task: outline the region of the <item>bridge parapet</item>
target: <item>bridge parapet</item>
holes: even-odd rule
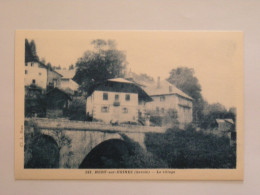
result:
[[[37,127],[40,129],[49,129],[49,130],[53,129],[58,130],[58,129],[65,130],[69,130],[74,131],[72,130],[93,131],[109,132],[113,133],[117,132],[126,133],[163,133],[166,131],[166,127],[150,126],[131,125],[127,124],[113,125],[95,122],[77,121],[72,121],[65,119],[56,119],[38,118],[34,118],[33,120],[37,123]],[[27,120],[31,120],[32,119],[25,119]]]

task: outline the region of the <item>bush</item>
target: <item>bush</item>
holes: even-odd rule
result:
[[[26,159],[24,167],[27,168],[58,168],[59,166],[59,151],[58,146],[54,139],[49,136],[45,135],[39,135],[35,137],[34,138],[30,145],[25,145],[25,159]]]
[[[186,127],[184,129],[187,131],[196,131],[196,126],[192,123],[190,123],[184,126]]]
[[[76,120],[85,121],[87,119],[86,114],[86,101],[83,99],[73,99],[69,106],[68,113],[70,121],[71,120]]]
[[[149,113],[150,117],[150,121],[153,125],[158,126],[170,125],[171,126],[178,126],[179,124],[178,119],[177,121],[178,116],[177,115],[177,111],[174,109],[169,109],[163,114],[159,115],[155,113]]]
[[[162,126],[162,117],[158,116],[150,116],[150,121],[153,125],[158,126]]]
[[[123,134],[120,136],[122,136],[124,140],[128,145],[130,149],[130,153],[123,156],[122,159],[121,163],[123,164],[125,168],[168,168],[167,163],[165,162],[161,159],[155,158],[153,154],[150,152],[146,151],[136,142],[131,139],[127,136]]]
[[[235,150],[230,147],[228,139],[223,137],[217,137],[213,135],[207,135],[200,132],[192,131],[184,131],[177,128],[169,129],[165,134],[158,134],[148,133],[146,137],[145,143],[148,151],[149,151],[155,156],[167,162],[170,168],[236,168],[236,155]]]
[[[170,125],[174,127],[179,125],[178,117],[177,112],[175,109],[168,109],[164,117],[163,118],[163,123],[166,124]]]

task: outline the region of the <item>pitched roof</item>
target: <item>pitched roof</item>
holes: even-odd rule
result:
[[[225,121],[230,123],[233,124],[234,124],[234,123],[233,119],[225,119]]]
[[[125,83],[129,83],[134,84],[134,83],[130,81],[123,78],[115,78],[111,79],[108,79],[108,81],[114,82]]]
[[[219,123],[224,123],[228,122],[229,123],[234,124],[234,123],[233,119],[216,119],[216,122]]]
[[[163,95],[177,94],[177,95],[181,96],[190,100],[194,100],[192,98],[182,91],[175,86],[171,84],[168,81],[164,80],[163,80],[159,82],[161,83],[160,84],[158,88],[158,84],[156,84],[150,85],[143,89],[147,90],[146,91],[150,96]],[[171,91],[170,89],[171,87]]]
[[[56,87],[52,89],[47,92],[46,95],[49,96],[51,94],[56,92],[61,93],[65,96],[70,100],[72,100],[72,99],[68,93],[63,90],[59,88]]]
[[[76,91],[79,87],[79,86],[76,82],[71,79],[67,78],[63,78],[62,76],[60,83],[60,88],[66,91],[67,87],[68,88],[74,91],[75,89]],[[66,84],[63,83],[67,83],[68,81],[69,85],[69,86]]]
[[[133,93],[137,93],[138,95],[138,99],[140,100],[147,101],[145,102],[153,101],[152,99],[141,87],[134,83],[125,79],[121,78],[115,78],[113,79],[109,79],[103,82],[93,85],[88,92],[89,96],[90,95],[95,91],[101,91],[116,92]]]
[[[225,123],[225,120],[223,119],[216,119],[216,122],[219,123]]]
[[[40,66],[47,69],[48,70],[49,70],[57,74],[62,77],[64,76],[53,69],[54,68],[49,67],[43,63],[39,61],[34,61],[38,63],[39,63]]]
[[[67,78],[72,79],[75,75],[76,72],[75,69],[71,70],[59,69],[61,70],[55,70],[62,75],[63,75],[63,78]]]

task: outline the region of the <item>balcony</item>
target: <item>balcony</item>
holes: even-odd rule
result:
[[[115,101],[113,104],[113,106],[118,107],[116,106],[120,106],[120,102],[119,101]]]

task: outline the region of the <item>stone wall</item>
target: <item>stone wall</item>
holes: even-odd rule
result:
[[[146,132],[163,132],[162,128],[131,125],[117,126],[107,125],[99,123],[76,121],[70,121],[66,119],[57,119],[35,118],[31,119],[25,119],[35,125],[35,129],[42,134],[48,135],[54,138],[60,150],[59,168],[78,168],[81,163],[90,151],[98,145],[103,142],[110,139],[119,139],[124,140],[125,136],[129,139],[138,143],[141,147],[145,149],[144,141]]]

